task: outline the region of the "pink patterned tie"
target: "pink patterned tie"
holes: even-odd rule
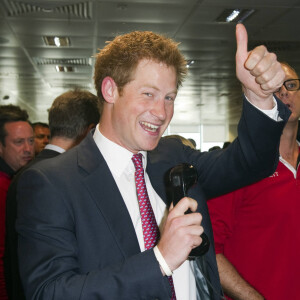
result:
[[[144,176],[144,172],[142,160],[142,154],[138,153],[133,155],[132,160],[134,164],[136,170],[135,175],[135,179],[138,199],[140,210],[144,241],[145,249],[149,249],[153,248],[156,244],[158,240],[160,235],[159,231],[151,204],[148,195],[145,182]],[[172,276],[169,276],[168,278],[172,291],[172,296],[171,300],[176,300],[176,298],[174,286]]]

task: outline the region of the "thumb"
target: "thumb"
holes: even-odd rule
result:
[[[236,35],[237,49],[236,54],[237,64],[240,63],[241,63],[243,66],[248,56],[248,37],[246,29],[244,25],[242,24],[237,24],[236,29]]]

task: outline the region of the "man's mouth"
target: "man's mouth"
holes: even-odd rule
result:
[[[151,123],[146,122],[142,121],[141,123],[140,121],[141,126],[146,130],[152,132],[156,132],[158,130],[159,126],[151,124]]]
[[[29,160],[32,160],[33,157],[31,156],[26,156],[22,158],[27,161]]]

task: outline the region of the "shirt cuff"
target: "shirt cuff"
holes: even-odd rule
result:
[[[282,121],[282,120],[279,115],[278,106],[274,96],[273,95],[273,99],[274,107],[270,110],[265,110],[261,109],[250,102],[246,96],[245,97],[249,103],[265,114],[272,119],[276,121]]]
[[[160,266],[164,272],[167,276],[171,276],[173,273],[167,264],[164,258],[160,252],[157,246],[156,246],[153,248],[154,252],[156,258],[159,263]]]

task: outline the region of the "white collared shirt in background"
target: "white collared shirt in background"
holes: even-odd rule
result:
[[[45,149],[52,150],[60,153],[64,153],[66,150],[56,145],[50,144],[51,143],[47,144],[44,148]]]

